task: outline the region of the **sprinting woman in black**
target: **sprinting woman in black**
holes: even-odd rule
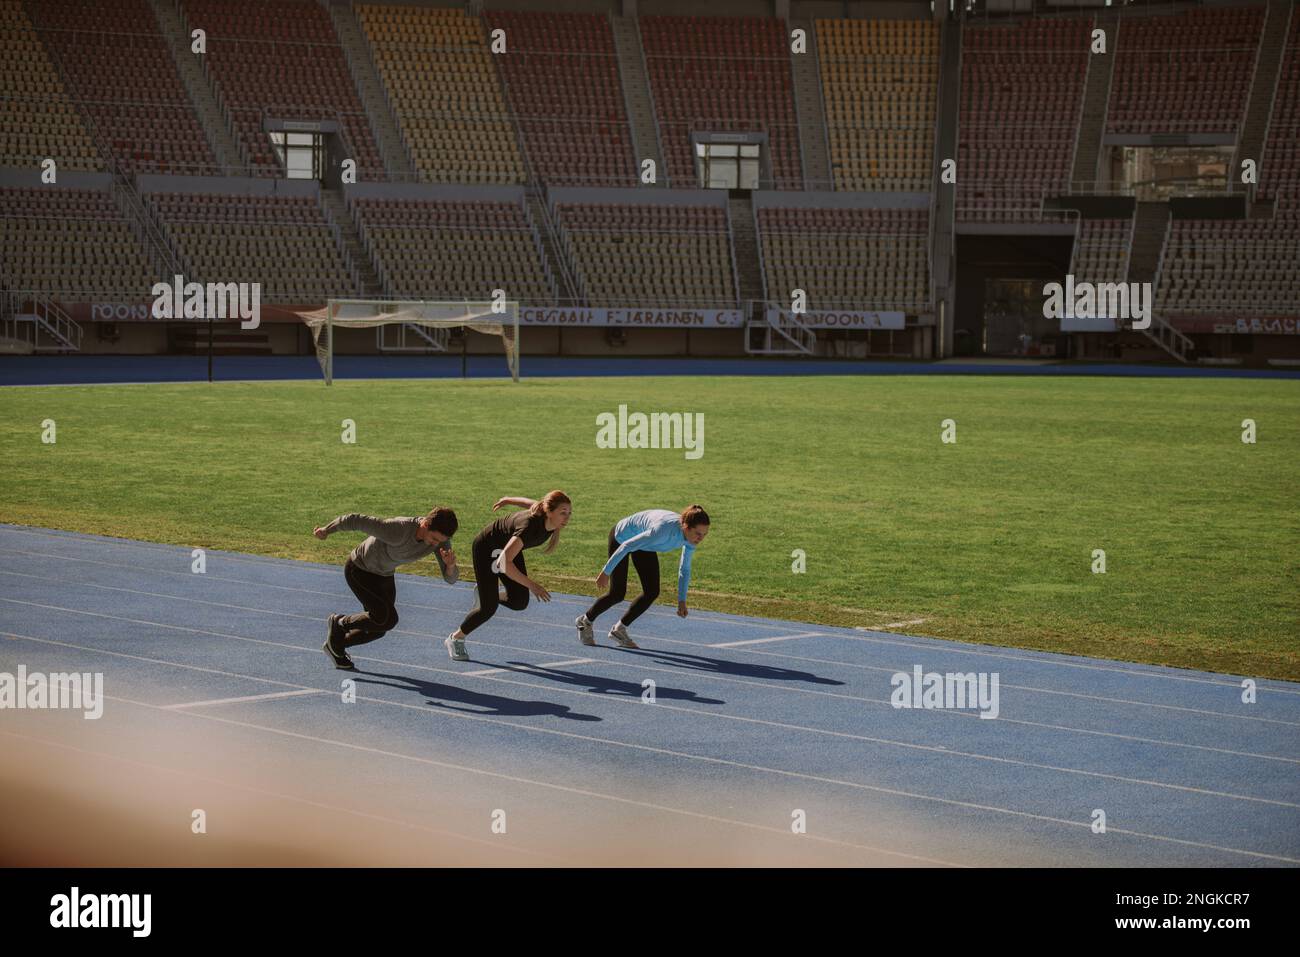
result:
[[[464,641],[468,635],[494,615],[499,603],[513,610],[522,610],[527,607],[530,593],[543,602],[551,601],[549,592],[528,576],[522,550],[546,544],[545,553],[551,553],[557,545],[560,531],[567,525],[572,513],[571,500],[561,491],[554,489],[538,501],[520,497],[503,497],[493,505],[494,512],[505,505],[514,505],[524,509],[488,524],[472,542],[472,561],[477,585],[477,604],[460,625],[444,642],[451,659],[461,661],[469,660]],[[498,593],[499,584],[505,588],[504,597]]]

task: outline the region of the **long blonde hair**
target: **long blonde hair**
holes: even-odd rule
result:
[[[552,512],[562,505],[572,505],[570,498],[562,490],[551,490],[540,500],[535,502],[529,509],[530,514],[537,515]],[[556,529],[552,532],[543,552],[548,554],[554,551],[558,545],[560,529]]]

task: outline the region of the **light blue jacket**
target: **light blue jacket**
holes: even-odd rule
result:
[[[691,573],[691,563],[695,546],[687,542],[681,529],[680,514],[662,509],[651,509],[636,513],[623,519],[615,525],[614,536],[619,545],[602,570],[607,575],[612,574],[614,568],[632,551],[668,552],[678,548],[682,549],[678,573],[678,602],[685,602]]]

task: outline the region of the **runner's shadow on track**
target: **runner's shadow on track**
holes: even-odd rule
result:
[[[512,662],[498,666],[519,674],[529,674],[568,684],[583,686],[596,693],[636,698],[640,698],[645,690],[640,682],[630,682],[573,672],[522,662]],[[692,691],[660,686],[656,681],[655,694],[656,699],[668,699],[715,705],[726,704],[724,700],[702,697]]]
[[[842,686],[844,682],[815,675],[809,672],[778,667],[712,658],[688,653],[645,649],[618,649],[624,653],[651,658],[661,663],[720,675],[773,680],[802,681],[815,684]]]
[[[433,682],[424,681],[404,675],[395,675],[357,670],[357,684],[383,685],[405,691],[413,691],[428,698],[431,706],[469,714],[518,717],[548,716],[588,722],[602,721],[599,716],[576,712],[567,706],[544,701],[528,701],[481,693]]]

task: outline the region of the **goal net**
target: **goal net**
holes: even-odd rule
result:
[[[445,351],[450,331],[457,328],[468,329],[487,335],[501,337],[507,366],[514,381],[519,380],[519,303],[512,301],[503,303],[504,311],[494,311],[492,302],[330,299],[323,309],[298,313],[312,332],[317,357],[327,385],[332,383],[335,334],[337,328],[375,328],[385,332],[384,327],[395,327],[399,332],[413,331],[424,351]]]

